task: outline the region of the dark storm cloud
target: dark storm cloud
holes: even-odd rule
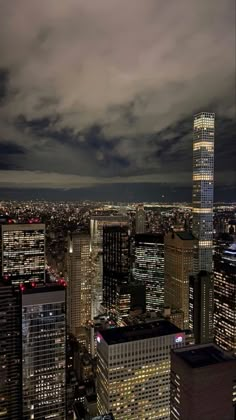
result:
[[[9,78],[9,74],[7,70],[8,69],[0,68],[0,105],[2,104],[7,95],[7,87]]]
[[[163,183],[170,189],[178,184],[190,189],[191,181],[192,139],[192,115],[201,109],[217,112],[216,154],[216,180],[219,185],[232,185],[234,167],[232,155],[235,108],[235,39],[234,0],[182,0],[178,1],[142,0],[100,0],[96,3],[92,0],[43,0],[39,2],[26,0],[21,0],[21,13],[19,13],[17,0],[2,2],[0,20],[0,55],[3,70],[0,74],[0,144],[8,139],[14,150],[15,145],[25,148],[20,163],[17,154],[11,154],[10,172],[1,167],[0,179],[4,187],[15,186],[19,181],[24,188],[88,188],[109,190],[108,184],[124,185],[127,192],[133,186],[135,191],[145,183],[151,197],[154,185],[158,184],[161,192]]]

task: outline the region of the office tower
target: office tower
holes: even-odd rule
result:
[[[42,419],[56,418],[61,420],[65,420],[65,367],[66,345],[65,304],[65,288],[62,286],[53,285],[28,289],[24,286],[21,286],[21,315],[22,329],[21,333],[22,337],[22,389],[23,419],[33,419],[37,420]]]
[[[0,224],[1,232],[0,241],[1,251],[1,273],[2,277],[10,279],[13,284],[28,281],[41,282],[45,280],[45,224]]]
[[[236,249],[235,244],[224,252],[223,256],[216,256],[214,264],[214,330],[216,343],[225,350],[231,351],[236,354]]]
[[[143,205],[138,205],[136,209],[135,220],[135,233],[137,234],[141,234],[145,233],[146,229],[146,216],[145,212],[144,207]]]
[[[130,284],[125,284],[117,286],[117,296],[115,305],[114,310],[115,317],[119,325],[123,325],[130,312],[137,310],[141,311],[141,313],[146,313],[146,288],[144,284],[140,283],[128,283]]]
[[[43,285],[35,286],[21,283],[20,285],[0,285],[1,330],[0,335],[0,409],[1,419],[8,420],[22,419],[26,420],[31,419],[39,420],[53,418],[64,420],[65,416],[65,358],[66,346],[65,311],[65,290],[63,286],[53,285],[47,286]]]
[[[95,215],[91,216],[90,223],[91,249],[92,278],[92,318],[98,315],[100,310],[100,306],[102,302],[103,278],[103,226],[110,226],[119,224],[120,226],[128,225],[129,222],[128,217],[119,215],[111,216],[99,216]]]
[[[178,232],[170,232],[165,235],[164,244],[165,270],[165,305],[173,309],[184,311],[184,328],[188,328],[189,316],[189,276],[193,271],[193,264],[194,248],[196,241],[192,234],[184,231]]]
[[[145,234],[139,234],[135,235],[134,258],[134,266],[133,275],[136,282],[142,282],[146,287],[146,304],[147,310],[154,311],[159,311],[163,309],[164,303],[164,238],[162,234],[156,234],[149,233]]]
[[[236,359],[213,344],[187,347],[181,349],[173,350],[171,356],[171,413],[170,420],[234,420],[236,413]]]
[[[111,329],[100,331],[97,336],[97,352],[98,356],[97,379],[98,412],[101,414],[105,412],[112,412],[116,420],[135,420],[156,419],[165,420],[169,419],[170,413],[170,353],[171,349],[184,345],[185,341],[185,335],[182,331],[172,324],[164,320],[150,322],[150,323]]]
[[[196,275],[190,276],[189,281],[189,328],[193,331],[196,344],[201,344],[208,343],[213,341],[213,322],[214,300],[214,290],[213,275],[205,271],[201,271]]]
[[[193,226],[192,230],[193,234],[198,240],[198,246],[194,262],[195,274],[202,270],[212,272],[212,258],[213,224],[213,200],[214,178],[214,147],[215,125],[215,114],[206,112],[202,112],[194,116],[193,133],[193,205]]]
[[[68,281],[67,298],[67,320],[69,331],[75,336],[79,338],[83,334],[83,330],[89,320],[91,320],[91,258],[90,236],[88,233],[80,232],[75,232],[70,234],[68,240],[67,267],[67,277]]]
[[[0,284],[0,418],[3,420],[12,420],[20,418],[19,414],[21,411],[21,348],[20,325],[20,306],[18,297],[18,293],[15,293],[13,287],[8,284]]]
[[[116,305],[117,295],[117,287],[128,283],[130,279],[130,231],[128,226],[112,225],[114,226],[104,226],[103,233],[103,302],[104,306],[108,312],[113,311]]]

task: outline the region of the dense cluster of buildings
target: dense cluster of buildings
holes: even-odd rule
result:
[[[234,223],[230,213],[230,231],[221,231],[218,213],[217,224],[218,233],[230,235],[217,241],[213,218],[214,155],[215,115],[203,112],[194,117],[193,163],[193,212],[184,219],[175,216],[167,223],[164,217],[155,230],[143,205],[138,205],[136,211],[106,212],[92,209],[86,204],[76,218],[69,216],[58,246],[55,231],[49,229],[38,213],[22,218],[18,208],[13,219],[6,214],[0,217],[0,416],[2,420],[16,419],[52,419],[155,420],[233,420],[236,416],[236,253]],[[50,227],[55,224],[56,212],[50,215]],[[55,249],[60,249],[60,258],[56,259]]]

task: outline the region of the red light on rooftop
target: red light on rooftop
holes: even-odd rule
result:
[[[22,282],[20,285],[20,289],[23,293],[25,289],[26,288],[24,284]]]

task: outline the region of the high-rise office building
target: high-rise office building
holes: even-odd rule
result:
[[[104,226],[103,233],[103,304],[107,311],[113,311],[116,305],[117,297],[117,287],[123,284],[127,284],[130,279],[130,231],[128,226],[112,225],[114,226]]]
[[[146,232],[146,216],[145,212],[144,207],[143,205],[138,205],[136,209],[135,220],[135,233],[138,234],[142,234]]]
[[[65,396],[66,382],[65,367],[66,345],[65,300],[65,288],[56,284],[34,286],[22,283],[18,285],[0,285],[0,309],[1,313],[0,352],[0,414],[2,419],[6,420],[25,419],[23,420],[33,419],[37,420],[53,418],[60,420],[65,420]]]
[[[170,418],[170,353],[171,349],[184,345],[185,341],[185,334],[175,326],[167,321],[161,320],[155,322],[105,330],[99,332],[97,336],[97,349],[98,357],[97,380],[98,410],[100,414],[111,411],[116,420],[150,420],[154,419],[167,420]]]
[[[214,148],[215,126],[215,114],[206,112],[202,112],[194,116],[193,133],[193,198],[192,202],[193,206],[193,226],[192,230],[193,234],[198,240],[198,245],[195,256],[194,264],[195,274],[202,270],[212,272],[212,258],[213,236],[213,200],[214,178]]]
[[[202,344],[212,342],[214,334],[213,327],[214,296],[214,288],[213,275],[205,271],[201,271],[196,275],[191,275],[189,279],[189,328],[193,331],[196,344]]]
[[[67,264],[67,278],[68,282],[67,295],[67,321],[69,330],[73,335],[77,337],[81,336],[83,329],[91,318],[91,255],[90,235],[88,233],[80,232],[75,232],[69,235],[68,241]]]
[[[216,256],[214,263],[214,330],[216,343],[225,350],[226,350],[236,353],[236,249],[235,244],[224,252],[223,256]]]
[[[21,339],[20,310],[19,293],[15,293],[12,285],[2,284],[0,280],[0,362],[0,418],[3,420],[12,420],[20,418],[21,408]]]
[[[189,276],[193,271],[194,247],[196,243],[195,239],[191,233],[183,231],[171,232],[165,235],[164,244],[165,272],[165,305],[171,308],[183,311],[184,315],[184,327],[188,329],[189,317]]]
[[[6,279],[9,278],[13,284],[28,281],[41,282],[45,280],[45,224],[17,224],[0,224],[1,233],[0,237],[1,257],[1,276]]]
[[[148,233],[146,234],[139,234],[135,235],[134,254],[134,267],[133,274],[135,281],[144,283],[146,287],[146,306],[147,310],[156,311],[162,310],[164,305],[164,238],[162,234],[156,234]]]
[[[65,289],[63,286],[51,285],[53,286],[37,287],[32,289],[28,289],[22,286],[21,291],[21,310],[22,328],[21,332],[22,340],[22,389],[23,419],[33,419],[37,420],[55,418],[61,420],[65,420],[65,392],[66,386],[65,382],[66,378],[65,372],[66,338],[65,303]]]
[[[170,420],[234,420],[236,415],[236,358],[212,344],[187,347],[172,351],[171,358],[171,411]]]
[[[99,216],[95,215],[91,216],[90,223],[91,249],[92,278],[92,318],[98,315],[102,301],[103,295],[102,291],[103,289],[103,226],[122,225],[120,226],[128,225],[129,222],[128,217],[119,215],[109,216]]]

